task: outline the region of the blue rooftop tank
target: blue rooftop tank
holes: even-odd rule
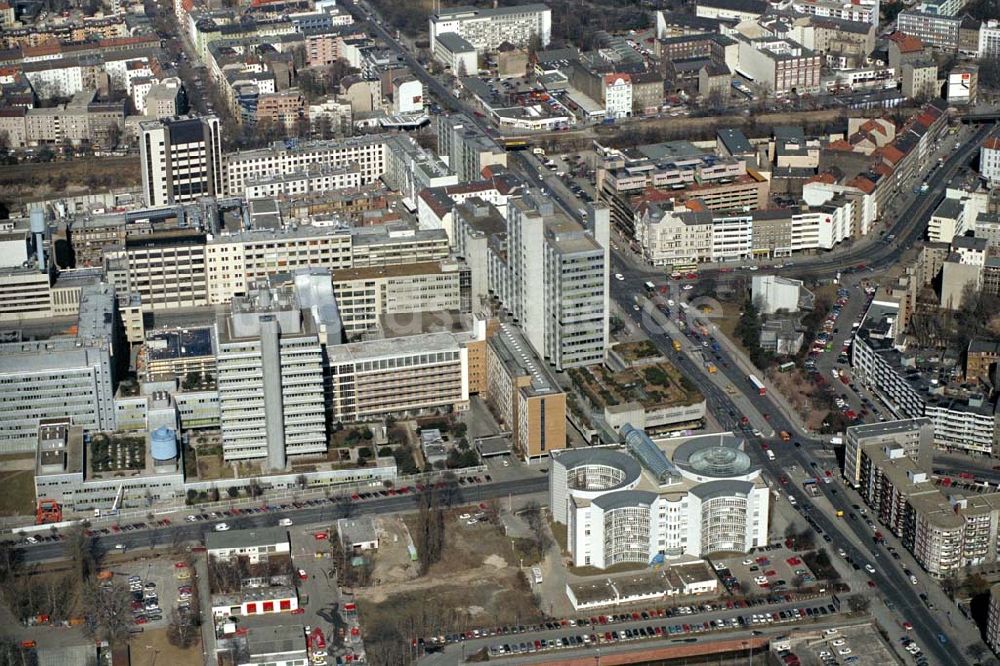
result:
[[[150,436],[151,444],[151,450],[154,461],[162,461],[176,459],[178,455],[177,437],[174,429],[165,427],[160,427],[152,432]]]

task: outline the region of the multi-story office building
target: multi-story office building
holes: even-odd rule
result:
[[[466,76],[475,74],[478,70],[478,58],[476,48],[457,33],[441,33],[436,36],[435,42],[434,57],[447,68],[449,68],[455,76]]]
[[[470,383],[471,346],[485,340],[486,329],[484,320],[476,320],[470,329],[462,332],[429,332],[350,343],[328,348],[329,378],[329,408],[334,419],[345,422],[383,418],[388,415],[407,416],[466,410],[468,406]]]
[[[552,373],[538,358],[536,353],[517,328],[509,324],[502,324],[499,331],[489,338],[487,349],[487,388],[486,397],[503,427],[510,429],[516,454],[526,461],[538,460],[566,447],[566,397]]]
[[[71,336],[0,344],[0,452],[9,453],[29,451],[35,446],[39,424],[43,419],[68,418],[72,424],[82,426],[86,432],[115,430],[114,393],[117,382],[118,342],[117,306],[114,291],[108,284],[86,287],[81,296],[76,336]]]
[[[85,443],[84,427],[68,418],[51,418],[42,420],[37,430],[35,454],[34,481],[36,498],[56,500],[66,511],[89,512],[96,510],[123,509],[150,510],[159,503],[172,502],[184,495],[184,476],[175,428],[161,427],[149,432],[105,433],[90,436],[90,443]],[[117,459],[98,462],[92,448],[98,438],[111,449],[123,450],[127,444],[140,440],[144,444],[140,459],[129,460],[127,468]]]
[[[332,272],[333,288],[345,333],[350,337],[377,330],[381,316],[410,315],[417,313],[447,311],[468,313],[471,309],[470,278],[468,267],[456,261],[437,261],[385,266],[336,270]]]
[[[635,212],[644,201],[666,203],[668,198],[678,205],[697,199],[699,208],[715,211],[752,211],[768,207],[769,181],[752,169],[747,169],[744,159],[724,158],[697,149],[685,142],[671,142],[650,147],[640,155],[630,155],[615,149],[599,147],[596,183],[598,198],[610,205],[613,222],[628,236],[634,235]]]
[[[537,190],[508,201],[508,229],[505,248],[491,248],[491,288],[517,320],[533,347],[558,369],[602,362],[608,337],[608,278],[609,212],[605,206],[592,207],[588,229],[555,210],[551,201]]]
[[[434,53],[438,34],[456,33],[467,41],[479,51],[496,51],[502,43],[507,42],[517,47],[527,47],[536,38],[543,48],[551,41],[551,11],[545,4],[528,4],[498,8],[457,7],[440,10],[429,18],[430,50]]]
[[[359,187],[362,185],[360,168],[356,165],[350,165],[335,167],[319,165],[288,173],[260,177],[246,180],[243,195],[246,199],[267,198],[284,198],[307,194],[327,192]]]
[[[108,279],[119,293],[138,294],[144,312],[181,307],[194,307],[208,304],[208,292],[206,279],[205,234],[195,230],[161,232],[127,238],[124,249],[107,252],[104,257],[104,267]]]
[[[382,177],[383,181],[391,188],[403,196],[405,204],[412,209],[416,208],[418,193],[426,188],[433,188],[458,184],[458,179],[449,167],[435,154],[425,150],[410,136],[403,134],[390,136],[387,142],[386,157],[386,170]]]
[[[386,171],[387,134],[374,134],[335,140],[302,142],[290,146],[284,143],[276,143],[270,147],[256,150],[244,151],[228,154],[225,159],[225,192],[232,196],[242,195],[245,190],[247,181],[290,174],[312,166],[335,168],[357,165],[361,173],[361,184],[369,184],[379,179]]]
[[[951,16],[932,14],[910,9],[901,12],[897,18],[897,31],[919,38],[924,44],[952,52],[957,51],[959,43],[960,31],[962,18],[958,16]]]
[[[123,249],[104,252],[104,264],[109,280],[120,292],[139,295],[143,311],[148,312],[174,308],[228,303],[233,297],[245,295],[254,283],[276,273],[311,267],[319,267],[337,270],[443,260],[449,255],[448,237],[443,229],[416,230],[399,223],[369,227],[347,228],[332,226],[298,225],[277,230],[270,228],[250,229],[216,235],[211,238],[197,229],[181,229],[128,236]]]
[[[436,131],[438,142],[438,155],[448,159],[449,168],[455,173],[459,182],[477,181],[483,178],[482,172],[485,167],[493,165],[507,166],[507,153],[465,116],[461,114],[439,115],[435,117]]]
[[[627,425],[622,428],[626,451],[610,449],[568,450],[552,456],[549,493],[553,519],[567,528],[567,546],[575,565],[605,568],[627,562],[643,564],[686,556],[701,558],[720,551],[747,552],[768,542],[769,489],[761,477],[760,470],[743,450],[744,442],[729,434],[715,434],[655,443],[642,431]]]
[[[288,455],[325,452],[327,444],[326,415],[324,409],[324,375],[323,344],[329,341],[339,342],[340,328],[335,307],[314,307],[307,295],[311,289],[330,294],[329,272],[297,273],[294,286],[272,288],[265,284],[243,297],[233,299],[230,312],[218,322],[217,380],[220,406],[224,456],[226,460],[264,459],[268,470],[286,469]]]
[[[977,54],[980,59],[994,58],[1000,56],[1000,20],[987,20],[982,23],[979,29],[978,40],[978,49]]]
[[[223,193],[223,169],[221,147],[221,131],[218,118],[214,116],[200,117],[183,117],[144,122],[140,123],[140,162],[144,199],[148,205],[153,206],[194,201],[204,196],[217,196]]]
[[[844,476],[852,486],[857,487],[860,482],[860,472],[861,454],[864,447],[869,444],[897,446],[901,448],[904,455],[916,462],[919,468],[930,469],[934,430],[933,422],[928,418],[916,418],[897,421],[890,421],[872,424],[852,426],[846,429]]]
[[[506,230],[506,220],[497,208],[478,197],[471,197],[453,209],[455,233],[454,252],[465,261],[470,273],[470,289],[471,301],[474,307],[486,302],[489,298],[489,246],[491,242],[496,242]]]
[[[772,94],[780,97],[794,92],[799,94],[818,92],[820,85],[820,72],[824,56],[790,40],[770,38],[747,39],[738,34],[737,39],[740,45],[739,64],[741,71],[746,72],[755,82],[767,86]]]
[[[791,6],[796,12],[813,16],[830,18],[853,22],[865,23],[877,26],[879,22],[880,0],[792,0]]]

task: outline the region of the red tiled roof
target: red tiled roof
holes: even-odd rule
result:
[[[804,184],[815,183],[821,183],[832,184],[836,183],[836,179],[831,173],[826,172],[818,174],[806,180]]]
[[[831,150],[846,151],[852,151],[852,144],[845,140],[841,139],[828,144],[827,148]]]
[[[905,154],[893,145],[884,146],[881,150],[881,156],[889,163],[895,165],[905,157]]]
[[[874,192],[876,188],[875,184],[867,178],[859,175],[847,183],[847,185],[854,187],[868,194],[870,194]]]
[[[917,37],[900,32],[896,32],[888,37],[889,40],[896,43],[901,53],[908,53],[921,52],[925,49],[922,41]]]
[[[992,136],[983,141],[982,147],[991,150],[1000,150],[1000,137]]]

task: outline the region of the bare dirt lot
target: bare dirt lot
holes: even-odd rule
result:
[[[401,536],[394,541],[392,535],[399,527],[393,528],[390,520],[383,523],[387,529],[380,540],[373,580],[381,580],[382,584],[356,591],[362,629],[369,658],[374,664],[401,664],[406,654],[401,652],[413,637],[453,632],[493,625],[526,623],[541,617],[526,579],[519,570],[510,542],[495,526],[484,522],[472,525],[452,514],[447,525],[447,540],[441,561],[431,567],[427,575],[417,578],[417,563],[410,563],[405,539]],[[415,524],[410,523],[409,530],[415,530]]]
[[[770,371],[767,376],[779,392],[784,396],[806,423],[811,430],[818,432],[830,410],[817,409],[814,404],[814,399],[820,390],[815,383],[811,382],[798,367],[789,372],[785,373]]]
[[[155,664],[196,664],[202,661],[201,650],[199,643],[187,649],[182,649],[170,644],[167,638],[167,628],[145,631],[132,637],[130,644],[130,654],[132,666],[155,666]]]
[[[141,175],[137,156],[125,157],[85,158],[44,163],[24,163],[0,166],[0,200],[11,203],[20,203],[58,195],[71,195],[134,186],[140,183]]]

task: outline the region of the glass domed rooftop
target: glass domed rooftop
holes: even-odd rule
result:
[[[711,446],[692,452],[688,460],[690,470],[700,475],[721,478],[743,476],[750,471],[752,464],[748,455],[740,450],[723,446]]]

